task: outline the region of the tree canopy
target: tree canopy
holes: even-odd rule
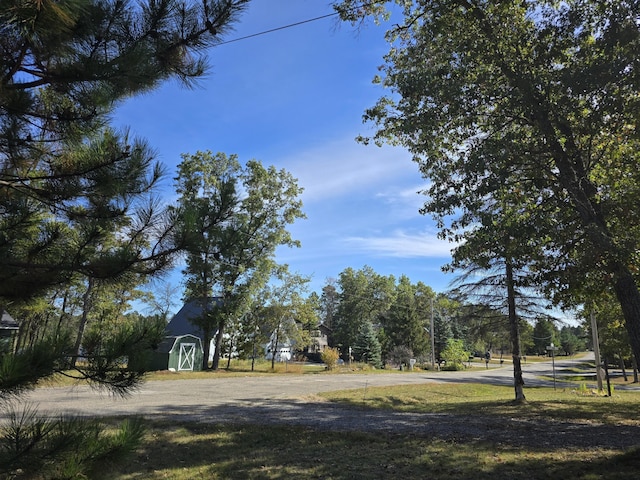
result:
[[[149,274],[166,266],[175,247],[170,221],[152,194],[163,171],[147,143],[125,131],[115,131],[107,125],[113,109],[122,100],[154,88],[169,78],[178,78],[188,85],[205,71],[204,48],[216,44],[245,7],[249,0],[186,1],[164,0],[151,2],[71,0],[1,3],[0,16],[0,297],[25,299],[67,279],[76,272],[96,278],[110,278],[131,270]],[[103,241],[116,232],[122,241],[105,249]]]
[[[392,92],[365,112],[365,119],[378,125],[372,140],[403,145],[412,153],[423,175],[430,180],[424,212],[436,216],[443,237],[458,241],[473,235],[479,224],[489,233],[500,233],[501,210],[494,207],[504,190],[515,193],[508,204],[520,221],[529,218],[531,248],[527,253],[538,282],[560,301],[568,301],[568,294],[580,295],[580,302],[602,288],[612,289],[621,305],[634,354],[640,355],[640,295],[636,278],[638,243],[638,159],[639,75],[637,51],[640,46],[637,2],[612,0],[527,1],[488,2],[473,0],[361,2],[347,0],[336,6],[344,19],[359,23],[368,15],[386,15],[385,5],[397,4],[403,18],[386,33],[391,46],[378,81]],[[497,231],[487,220],[493,214]]]
[[[176,179],[177,190],[180,196],[176,210],[180,232],[186,243],[186,295],[187,299],[220,297],[222,303],[209,318],[203,318],[199,325],[205,334],[204,342],[208,350],[209,338],[214,334],[216,341],[212,368],[218,367],[222,338],[228,320],[241,318],[249,308],[252,295],[264,286],[277,267],[274,257],[277,246],[299,246],[286,228],[297,219],[303,218],[302,203],[298,197],[302,191],[288,171],[263,166],[259,161],[250,160],[243,167],[235,154],[228,156],[222,153],[198,152],[191,155],[183,155]]]

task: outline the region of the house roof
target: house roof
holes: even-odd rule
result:
[[[325,333],[332,333],[332,328],[323,323],[320,323],[317,328],[321,331]]]
[[[0,329],[7,330],[19,330],[19,323],[11,317],[9,313],[3,309],[0,318]]]
[[[202,338],[203,334],[200,328],[192,324],[191,320],[202,316],[208,301],[209,309],[222,305],[222,297],[214,297],[207,299],[193,299],[185,303],[182,308],[178,311],[167,325],[167,335],[177,336],[190,334]]]

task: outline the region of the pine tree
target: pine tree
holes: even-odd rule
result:
[[[371,365],[376,368],[382,368],[381,351],[381,345],[371,321],[364,321],[361,325],[356,338],[356,346],[352,349],[356,358]]]
[[[132,269],[145,274],[165,267],[174,248],[170,223],[150,196],[163,172],[150,148],[141,140],[108,127],[109,116],[119,101],[151,89],[172,76],[189,84],[204,72],[203,48],[215,44],[249,0],[222,0],[200,3],[163,0],[140,4],[121,0],[100,1],[74,0],[31,2],[5,0],[0,6],[0,297],[25,298],[68,280],[76,272],[95,278],[110,278]],[[103,242],[116,231],[123,242],[102,249]]]
[[[205,72],[205,48],[217,44],[250,0],[161,0],[134,2],[127,0],[0,0],[0,303],[26,302],[81,278],[102,281],[117,280],[127,275],[145,275],[162,271],[185,242],[174,234],[173,220],[154,198],[154,192],[163,171],[146,142],[109,127],[109,116],[120,101],[155,88],[167,79],[176,78],[189,85]],[[145,364],[142,352],[149,350],[164,335],[162,323],[140,320],[107,330],[93,329],[81,340],[88,365],[78,370],[81,377],[110,387],[115,393],[125,394],[142,379]],[[14,399],[43,378],[66,370],[75,353],[69,330],[62,320],[54,331],[18,351],[3,351],[0,357],[0,400]],[[37,471],[39,465],[31,456],[48,456],[48,464],[65,465],[70,458],[78,462],[64,471],[67,477],[84,475],[86,464],[107,453],[104,449],[80,457],[68,454],[87,444],[80,434],[57,445],[67,447],[48,451],[46,446],[58,440],[45,433],[59,431],[58,427],[49,429],[32,414],[20,417],[30,425],[19,425],[19,432],[36,435],[19,444],[28,445],[29,452],[17,449],[2,456],[2,467]],[[138,434],[139,430],[120,437],[126,443]]]

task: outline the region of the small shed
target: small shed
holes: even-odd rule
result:
[[[158,346],[154,351],[151,363],[150,370],[191,371],[198,371],[202,370],[204,352],[203,351],[201,339],[194,335],[186,334],[184,335],[167,336]]]
[[[182,308],[178,311],[167,325],[166,331],[167,335],[172,335],[176,336],[190,334],[198,337],[202,340],[205,336],[201,328],[200,328],[192,322],[203,316],[206,312],[218,307],[222,306],[223,302],[221,297],[211,297],[206,299],[198,298],[190,300],[184,304]],[[216,331],[211,332],[209,347],[209,361],[213,360],[213,356],[215,349],[215,339]]]
[[[10,352],[14,338],[19,329],[19,325],[6,310],[1,310],[0,317],[0,353]]]

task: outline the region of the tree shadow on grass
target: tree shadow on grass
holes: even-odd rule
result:
[[[354,407],[333,402],[305,402],[293,400],[274,400],[268,401],[245,399],[242,403],[235,405],[212,406],[204,405],[198,407],[174,405],[160,412],[145,415],[147,419],[185,424],[236,424],[302,427],[311,427],[317,430],[340,432],[396,433],[450,440],[464,439],[476,441],[486,441],[516,447],[548,448],[589,447],[624,449],[640,444],[640,426],[637,421],[629,424],[606,424],[595,421],[587,415],[576,420],[571,414],[573,406],[569,404],[557,406],[560,410],[553,419],[536,414],[536,405],[510,406],[505,401],[502,410],[495,410],[496,414],[487,414],[489,402],[466,402],[464,415],[459,408],[455,414],[444,412],[431,413]],[[522,414],[524,407],[534,411],[530,416]]]
[[[557,478],[567,479],[588,478],[610,479],[633,478],[640,467],[640,457],[637,450],[626,452],[589,448],[568,449],[546,448],[521,449],[509,445],[483,440],[449,439],[445,440],[428,435],[385,432],[330,431],[302,426],[280,425],[261,425],[250,423],[207,423],[152,421],[145,443],[128,462],[108,466],[97,479],[107,478],[116,479],[125,475],[130,479],[178,478],[275,479],[297,477],[306,478],[357,479],[410,479],[427,478],[437,480],[516,478],[538,479]]]

